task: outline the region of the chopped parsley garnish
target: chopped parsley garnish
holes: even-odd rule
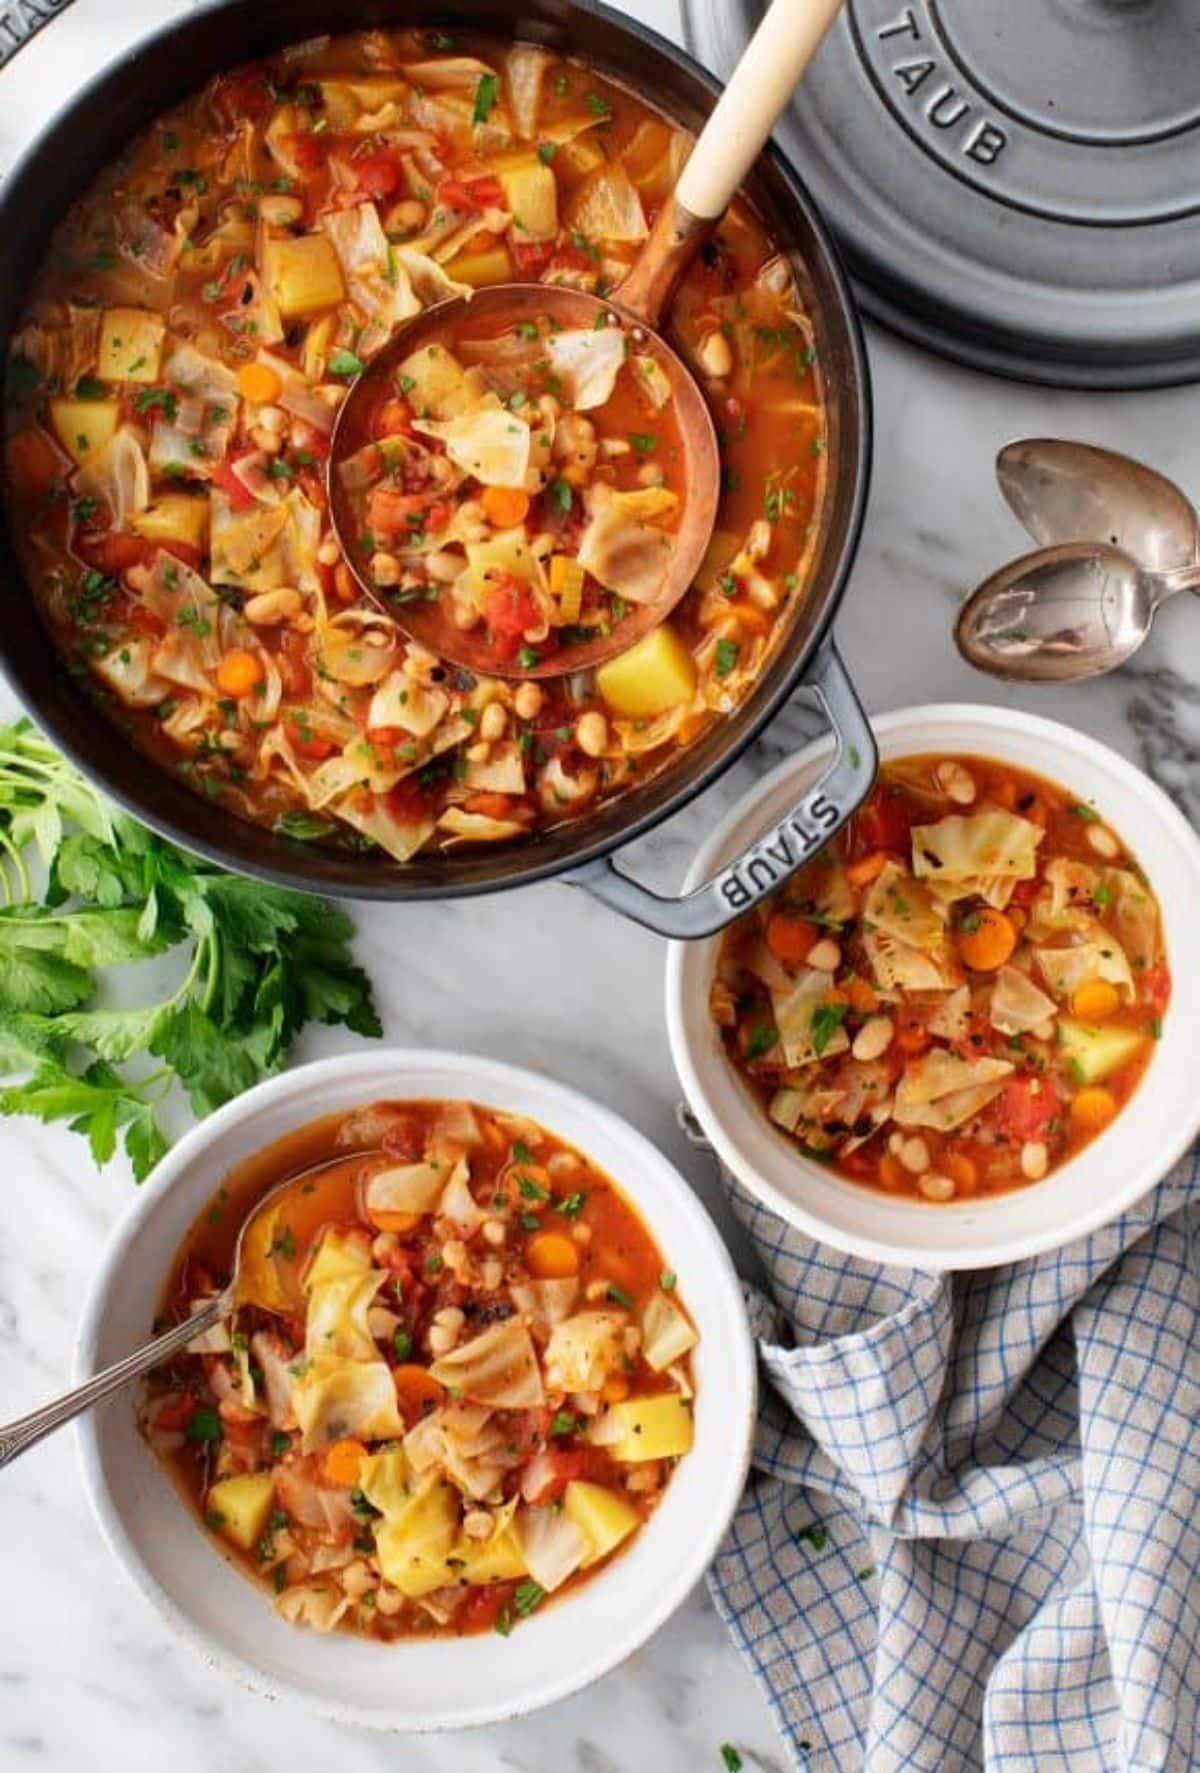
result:
[[[643,454],[648,454],[654,451],[658,446],[659,438],[657,432],[635,432],[630,434],[630,441],[636,451]]]
[[[634,1306],[634,1301],[631,1295],[624,1289],[611,1281],[606,1288],[606,1298],[628,1310],[632,1310]]]
[[[572,510],[574,502],[574,494],[571,485],[561,477],[556,477],[550,484],[548,490],[550,499],[560,512],[567,514]]]
[[[270,1453],[273,1458],[282,1458],[290,1448],[290,1435],[280,1430],[276,1430],[271,1433],[269,1444]]]
[[[613,108],[609,101],[597,93],[590,91],[585,94],[585,103],[590,111],[596,116],[602,119],[607,119],[611,117]]]
[[[353,352],[342,348],[330,353],[327,366],[330,372],[335,375],[350,377],[358,375],[365,367],[364,362]]]
[[[536,650],[528,645],[520,649],[517,656],[519,665],[524,669],[531,669],[539,663],[539,656]]]
[[[1071,809],[1075,816],[1085,823],[1094,823],[1099,822],[1100,816],[1093,808],[1082,803],[1077,803]]]
[[[519,1139],[514,1141],[511,1148],[513,1158],[516,1162],[524,1164],[532,1164],[536,1162],[535,1156],[531,1148],[525,1141]]]
[[[556,1210],[569,1219],[576,1219],[582,1210],[586,1200],[586,1195],[584,1191],[575,1191],[563,1197],[555,1203]]]
[[[797,1534],[798,1543],[807,1543],[816,1551],[822,1550],[826,1545],[828,1536],[826,1528],[820,1522],[811,1522]]]
[[[407,1362],[412,1354],[413,1340],[411,1333],[401,1327],[395,1331],[393,1337],[393,1346],[396,1357],[399,1362]]]
[[[571,1412],[564,1410],[558,1410],[553,1417],[549,1429],[550,1438],[566,1436],[575,1433],[579,1427],[579,1419]]]
[[[811,1024],[811,1039],[814,1052],[819,1055],[824,1053],[837,1029],[841,1027],[849,1007],[845,1002],[823,1002],[817,1006],[813,1013]]]
[[[677,1283],[677,1276],[674,1271],[664,1270],[660,1276],[660,1287],[665,1292],[670,1292],[676,1289]]]
[[[714,656],[714,669],[717,676],[722,678],[729,675],[736,667],[739,654],[739,643],[727,638],[722,638],[717,641]]]
[[[211,1444],[219,1442],[223,1439],[223,1429],[220,1417],[216,1409],[209,1406],[199,1406],[193,1412],[187,1424],[185,1432],[187,1440],[199,1444]]]
[[[742,1757],[736,1748],[731,1744],[727,1742],[720,1745],[720,1753],[723,1764],[728,1773],[739,1773],[743,1766]]]
[[[745,1059],[751,1062],[761,1057],[778,1043],[778,1032],[769,1022],[759,1021],[752,1025],[747,1034],[743,1050]]]
[[[535,1582],[531,1580],[519,1583],[513,1594],[513,1606],[518,1617],[526,1618],[539,1606],[545,1595],[545,1590]]]
[[[500,91],[500,77],[494,74],[489,73],[480,77],[475,93],[472,121],[477,126],[485,122],[498,100]]]

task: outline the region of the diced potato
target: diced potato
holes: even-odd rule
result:
[[[696,664],[685,643],[669,624],[661,624],[625,652],[608,661],[597,670],[597,684],[601,695],[614,711],[629,718],[642,718],[655,715],[691,698],[696,686]]]
[[[330,128],[336,130],[353,130],[362,112],[372,117],[390,103],[405,106],[410,90],[405,82],[393,74],[324,79],[319,82],[322,100],[322,112],[328,119]]]
[[[115,307],[105,311],[102,317],[98,353],[98,375],[102,380],[147,383],[157,382],[160,373],[165,321],[157,312],[131,307]]]
[[[635,1508],[616,1491],[603,1485],[574,1479],[566,1487],[563,1500],[563,1512],[583,1533],[591,1548],[583,1563],[585,1568],[605,1557],[637,1528],[641,1518]]]
[[[469,250],[458,253],[447,265],[445,270],[450,277],[477,288],[512,280],[513,272],[512,263],[506,247],[500,242],[479,250]]]
[[[87,401],[59,398],[51,401],[49,407],[51,424],[63,446],[76,464],[82,466],[96,459],[114,436],[119,420],[119,402],[106,400]]]
[[[397,373],[399,384],[406,391],[406,397],[416,412],[439,422],[459,415],[472,401],[472,385],[463,367],[453,355],[438,343],[431,343],[411,353],[401,364]]]
[[[386,1517],[376,1528],[377,1555],[384,1579],[414,1599],[454,1580],[456,1574],[447,1561],[457,1538],[458,1508],[455,1491],[440,1479],[416,1494],[404,1510],[394,1517]]]
[[[323,233],[269,239],[263,247],[263,274],[266,287],[282,318],[289,319],[313,315],[335,306],[346,297],[340,262],[332,241]]]
[[[482,1543],[462,1536],[450,1555],[450,1562],[455,1565],[460,1579],[471,1584],[519,1579],[527,1574],[527,1567],[513,1528],[511,1523]]]
[[[270,1471],[241,1474],[221,1480],[211,1486],[207,1494],[206,1509],[210,1514],[220,1517],[220,1531],[242,1550],[250,1551],[262,1537],[273,1505],[274,1481]]]
[[[558,603],[557,619],[560,624],[566,626],[578,622],[581,611],[585,572],[579,561],[572,556],[558,554],[551,556],[549,573],[550,591]]]
[[[208,494],[167,493],[161,496],[140,512],[132,514],[129,520],[132,528],[145,539],[162,544],[177,542],[203,550],[207,545],[210,508]]]
[[[694,1434],[693,1418],[688,1402],[678,1393],[673,1392],[648,1397],[628,1399],[612,1406],[610,1414],[623,1428],[622,1438],[606,1448],[617,1461],[630,1463],[677,1457],[692,1448]]]
[[[505,204],[513,219],[513,237],[518,242],[539,242],[554,239],[558,232],[557,184],[553,170],[533,153],[497,167],[497,173],[505,195]]]
[[[1058,1040],[1063,1053],[1080,1083],[1100,1083],[1136,1055],[1148,1037],[1140,1030],[1123,1026],[1086,1024],[1064,1016],[1058,1023]]]

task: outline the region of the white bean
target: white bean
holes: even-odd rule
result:
[[[939,763],[935,771],[935,778],[943,791],[952,802],[963,806],[973,804],[977,793],[975,781],[965,767],[953,759],[947,759]]]
[[[300,592],[292,588],[279,588],[256,595],[248,600],[243,611],[246,620],[255,626],[271,626],[287,621],[300,613],[303,606],[303,600]]]
[[[926,1142],[919,1137],[905,1139],[898,1154],[900,1163],[912,1174],[919,1175],[929,1170],[931,1160]]]
[[[1041,1141],[1032,1142],[1028,1141],[1023,1144],[1020,1156],[1020,1165],[1023,1175],[1030,1180],[1038,1180],[1045,1176],[1048,1168],[1048,1152],[1045,1143]]]
[[[514,708],[519,718],[527,721],[535,719],[544,706],[544,692],[536,683],[525,682],[516,690],[514,698]]]
[[[1114,859],[1120,854],[1119,843],[1114,833],[1104,825],[1092,824],[1087,827],[1087,839],[1094,852],[1106,859]]]
[[[508,711],[499,701],[493,701],[485,707],[480,718],[478,730],[482,739],[492,741],[500,739],[504,734],[508,725]]]
[[[957,1186],[952,1179],[939,1173],[926,1172],[918,1179],[917,1188],[924,1198],[932,1201],[946,1202],[954,1198]]]
[[[809,951],[807,958],[807,966],[821,971],[836,972],[841,962],[841,950],[838,944],[830,938],[826,937],[817,941]]]
[[[401,564],[396,556],[385,551],[377,551],[371,557],[370,568],[372,580],[377,585],[383,587],[392,587],[399,583],[401,575]]]
[[[715,330],[707,335],[700,344],[697,355],[701,367],[705,374],[711,377],[720,379],[729,376],[733,368],[733,356],[731,347],[727,338],[721,331]]]
[[[580,749],[589,757],[597,758],[603,755],[608,745],[608,724],[604,715],[597,710],[589,710],[581,715],[576,725],[575,737]]]
[[[885,1015],[875,1015],[868,1018],[855,1037],[852,1047],[852,1057],[865,1063],[878,1058],[887,1050],[893,1038],[894,1026],[891,1018]]]

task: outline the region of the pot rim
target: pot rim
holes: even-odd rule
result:
[[[711,759],[619,829],[588,837],[589,820],[580,823],[581,840],[567,855],[539,856],[536,842],[516,855],[530,858],[501,879],[446,873],[446,879],[421,878],[412,867],[370,859],[365,867],[351,855],[304,844],[231,814],[233,829],[254,834],[247,853],[190,829],[191,820],[146,804],[136,787],[115,780],[93,760],[92,750],[53,709],[39,708],[5,642],[0,638],[0,675],[24,710],[71,763],[119,807],[165,839],[215,865],[281,887],[358,901],[415,902],[469,898],[562,878],[619,851],[675,815],[714,784],[752,744],[792,696],[829,633],[859,547],[870,484],[873,440],[872,388],[864,335],[847,271],[832,234],[792,162],[771,138],[760,155],[779,179],[787,199],[800,214],[821,257],[829,291],[822,310],[837,316],[851,373],[837,394],[850,408],[852,457],[838,467],[850,484],[844,520],[830,550],[825,598],[789,666],[758,707],[750,696],[743,731],[717,746]],[[243,11],[248,0],[213,0],[147,33],[74,92],[21,155],[2,184],[0,214],[20,208],[55,138],[134,60],[157,57],[191,28]],[[636,52],[639,47],[667,61],[715,102],[722,86],[689,52],[639,20],[628,17],[600,0],[553,0],[564,12],[595,20]],[[100,715],[115,742],[114,755],[143,756]],[[639,91],[643,83],[621,68],[615,74]],[[538,19],[524,18],[524,32],[536,41]],[[173,786],[201,809],[205,804],[180,783]],[[171,781],[158,763],[142,758],[156,777]],[[32,595],[22,572],[22,590],[32,605]],[[7,513],[0,507],[0,528],[8,528]]]

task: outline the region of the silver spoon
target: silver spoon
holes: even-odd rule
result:
[[[1116,452],[1068,440],[1033,438],[1008,444],[996,457],[996,474],[1000,489],[1013,512],[1038,544],[1048,546],[1081,541],[1105,542],[1128,553],[1143,567],[1166,574],[1200,559],[1200,518],[1191,502],[1171,480],[1140,462]]]
[[[1200,589],[1200,566],[1194,563],[1163,574],[1146,570],[1129,554],[1105,541],[1075,542],[1039,550],[1015,560],[983,582],[962,607],[955,626],[955,641],[963,658],[980,670],[1014,681],[1061,682],[1096,676],[1117,668],[1136,652],[1148,635],[1158,606],[1179,591]]]
[[[239,1305],[254,1304],[283,1316],[300,1307],[299,1272],[292,1254],[295,1239],[280,1241],[281,1217],[289,1193],[311,1197],[321,1176],[336,1169],[345,1171],[346,1157],[285,1179],[259,1201],[239,1232],[230,1279],[224,1289],[188,1318],[57,1399],[0,1428],[0,1469],[46,1436],[156,1366],[163,1364],[193,1339],[231,1315]],[[357,1160],[379,1154],[366,1152],[353,1154]]]

